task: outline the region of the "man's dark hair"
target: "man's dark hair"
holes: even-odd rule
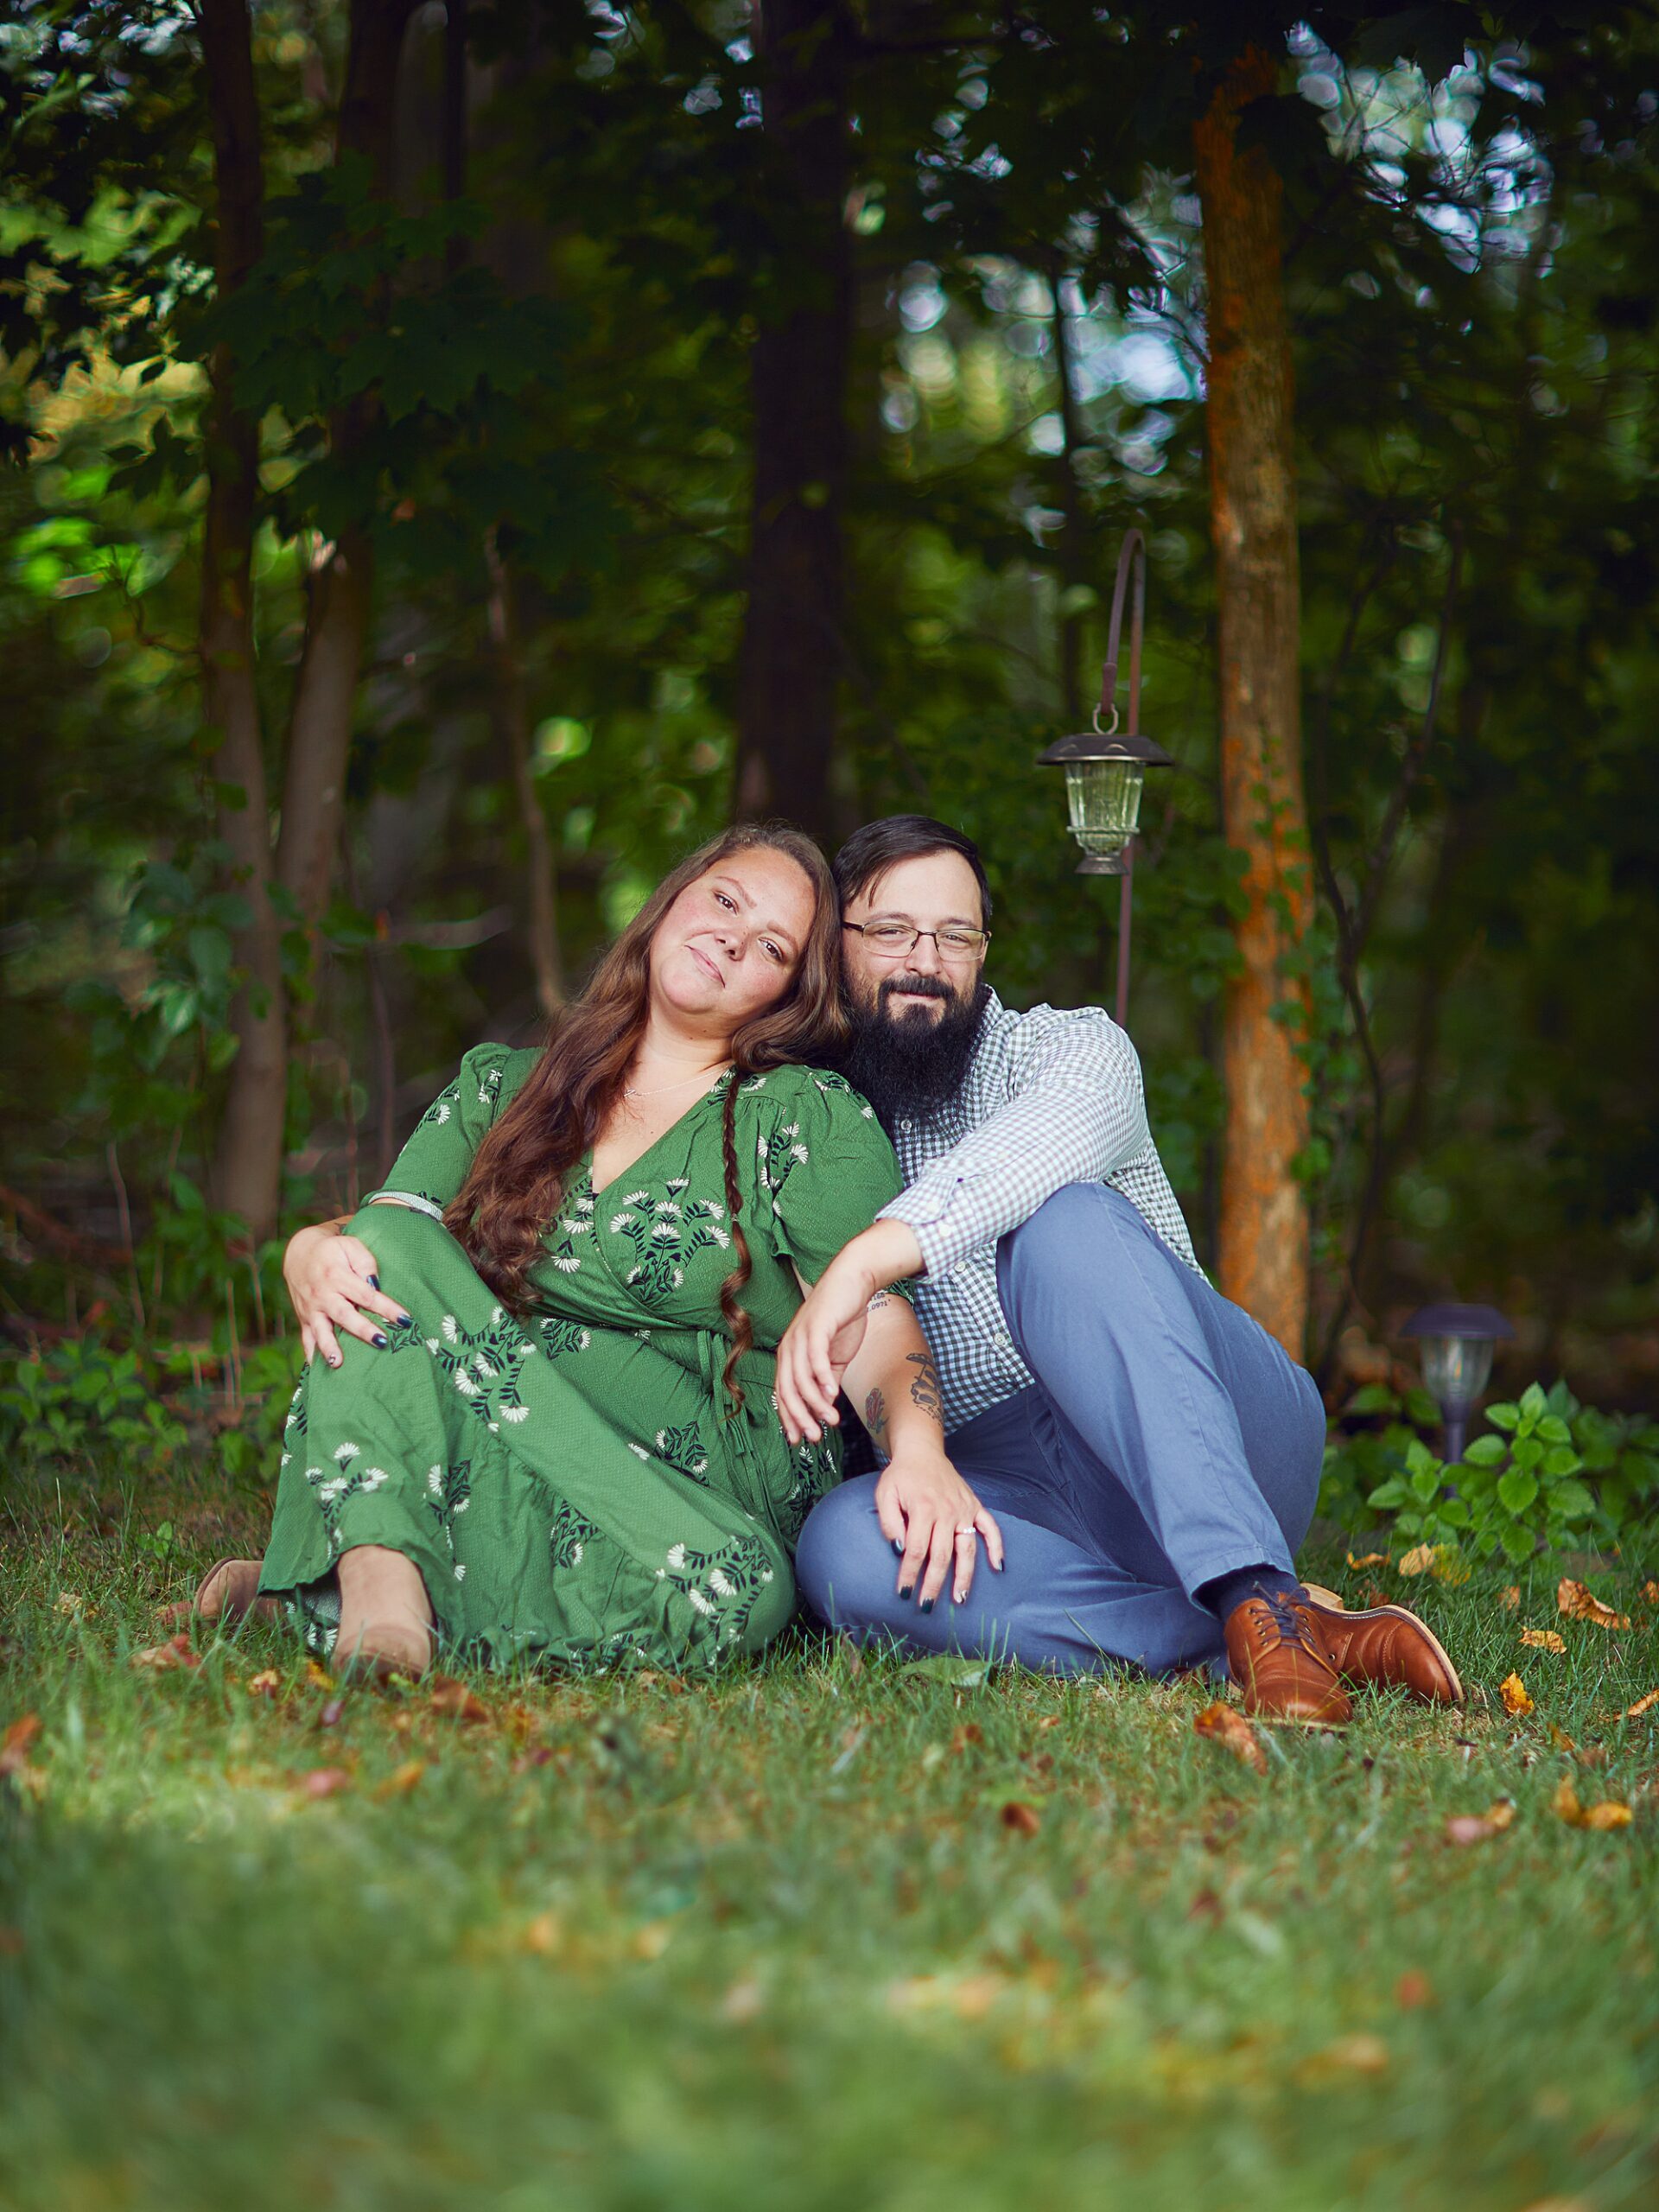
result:
[[[940,851],[955,852],[967,861],[974,874],[981,897],[982,925],[989,927],[993,900],[977,845],[962,833],[933,818],[912,813],[880,818],[859,829],[840,849],[832,868],[842,908],[899,861]]]

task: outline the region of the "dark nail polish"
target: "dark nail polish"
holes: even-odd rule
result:
[[[378,1291],[379,1287],[378,1275],[371,1274],[367,1280],[371,1287]]]
[[[904,1545],[900,1540],[893,1540],[893,1548],[896,1555],[903,1557]]]
[[[331,1368],[338,1369],[342,1363],[343,1355],[336,1355],[327,1361]]]
[[[930,1614],[934,1609],[935,1601],[930,1598],[921,1601],[919,1610],[923,1614]]]
[[[372,1342],[378,1348],[386,1348],[389,1344],[389,1339],[385,1334],[377,1332],[372,1338]]]
[[[912,1593],[913,1585],[903,1585],[899,1591],[899,1595],[901,1600],[908,1600]]]
[[[407,1313],[402,1313],[397,1318],[397,1325],[401,1326],[409,1326],[411,1323],[411,1316]]]

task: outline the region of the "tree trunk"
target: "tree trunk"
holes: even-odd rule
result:
[[[276,872],[307,925],[315,928],[327,905],[338,849],[355,702],[368,638],[373,593],[373,546],[365,526],[342,531],[314,575],[307,626],[290,718]],[[346,75],[336,130],[335,159],[366,156],[375,193],[389,198],[392,184],[397,63],[404,34],[417,0],[353,0]],[[372,393],[340,410],[330,424],[331,455],[346,462],[373,431],[378,410]]]
[[[251,559],[257,488],[258,424],[236,407],[230,356],[221,346],[209,360],[210,397],[205,441],[208,484],[201,563],[199,633],[205,719],[219,741],[213,774],[223,796],[218,807],[217,832],[230,853],[230,880],[249,905],[250,922],[236,937],[235,956],[245,977],[230,1016],[238,1046],[218,1135],[212,1183],[216,1205],[243,1219],[256,1243],[273,1234],[277,1220],[286,1090],[286,1012],[281,962],[281,926],[270,899],[271,860],[269,804],[256,674]],[[215,281],[220,299],[237,290],[263,251],[264,186],[247,0],[203,0],[199,17],[213,144],[216,197]]]
[[[1295,964],[1312,914],[1312,891],[1300,745],[1299,601],[1291,353],[1282,282],[1280,181],[1265,151],[1236,145],[1240,111],[1276,89],[1277,61],[1254,47],[1235,60],[1194,131],[1206,273],[1210,359],[1207,411],[1212,539],[1217,571],[1222,820],[1230,844],[1247,853],[1246,910],[1235,929],[1243,973],[1229,986],[1224,1006],[1223,1067],[1227,1096],[1217,1261],[1222,1290],[1249,1310],[1297,1359],[1303,1357],[1308,1303],[1308,1208],[1294,1166],[1309,1128],[1300,1046],[1306,1033],[1307,992]]]
[[[1063,435],[1058,461],[1059,499],[1063,518],[1058,543],[1058,673],[1062,709],[1067,730],[1081,727],[1086,702],[1082,658],[1088,617],[1084,595],[1090,581],[1090,541],[1077,456],[1086,440],[1077,391],[1075,365],[1062,298],[1064,264],[1057,259],[1051,262],[1046,271],[1052,303],[1052,332]]]
[[[495,717],[510,759],[526,846],[527,884],[526,941],[541,1011],[550,1020],[565,1004],[557,928],[556,865],[551,839],[532,770],[531,711],[518,609],[516,581],[491,531],[486,547],[489,582],[489,626],[494,659],[493,701]]]
[[[741,817],[779,814],[820,835],[829,829],[829,777],[837,726],[836,699],[843,656],[842,521],[848,461],[846,399],[852,328],[851,261],[843,207],[848,187],[848,23],[839,0],[760,0],[754,11],[757,51],[763,69],[763,173],[772,226],[750,367],[754,447],[747,606],[741,664],[736,808]]]

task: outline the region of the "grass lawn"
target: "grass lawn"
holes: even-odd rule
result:
[[[1540,1562],[1506,1610],[1500,1577],[1408,1586],[1465,1669],[1471,1704],[1452,1717],[1369,1700],[1345,1732],[1270,1735],[1262,1775],[1193,1732],[1206,1689],[1121,1678],[1065,1684],[1009,1673],[964,1683],[804,1640],[710,1688],[664,1679],[468,1681],[464,1693],[336,1696],[289,1641],[266,1628],[198,1637],[199,1666],[138,1669],[130,1655],[162,1639],[155,1611],[219,1551],[251,1548],[257,1509],[207,1491],[131,1503],[22,1490],[0,1526],[0,1726],[22,1721],[0,1790],[0,2203],[10,2212],[193,2212],[198,2207],[677,2212],[978,2212],[1029,2205],[1597,2212],[1659,2203],[1659,1712],[1618,1717],[1659,1680],[1659,1610],[1641,1594],[1659,1559],[1568,1565],[1633,1621],[1627,1630],[1556,1618],[1557,1561]],[[1554,1802],[1561,1782],[1634,1814],[1605,1831],[1569,1825]],[[1513,1817],[1483,1841],[1449,1841],[1446,1823],[1507,1801]],[[1511,1719],[1498,1689],[1518,1669],[1536,1710]],[[1560,1654],[1521,1646],[1526,1625],[1560,1630]],[[1357,1603],[1376,1570],[1328,1574]],[[169,1557],[152,1535],[165,1516],[180,1534]]]

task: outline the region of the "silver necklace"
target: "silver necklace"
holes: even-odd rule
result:
[[[634,1099],[645,1100],[670,1094],[694,1081],[701,1081],[706,1079],[702,1072],[696,1076],[679,1079],[677,1083],[647,1090],[641,1090],[631,1084],[624,1084],[625,1095]],[[725,1072],[723,1065],[719,1072]],[[709,1085],[712,1089],[712,1077]]]

